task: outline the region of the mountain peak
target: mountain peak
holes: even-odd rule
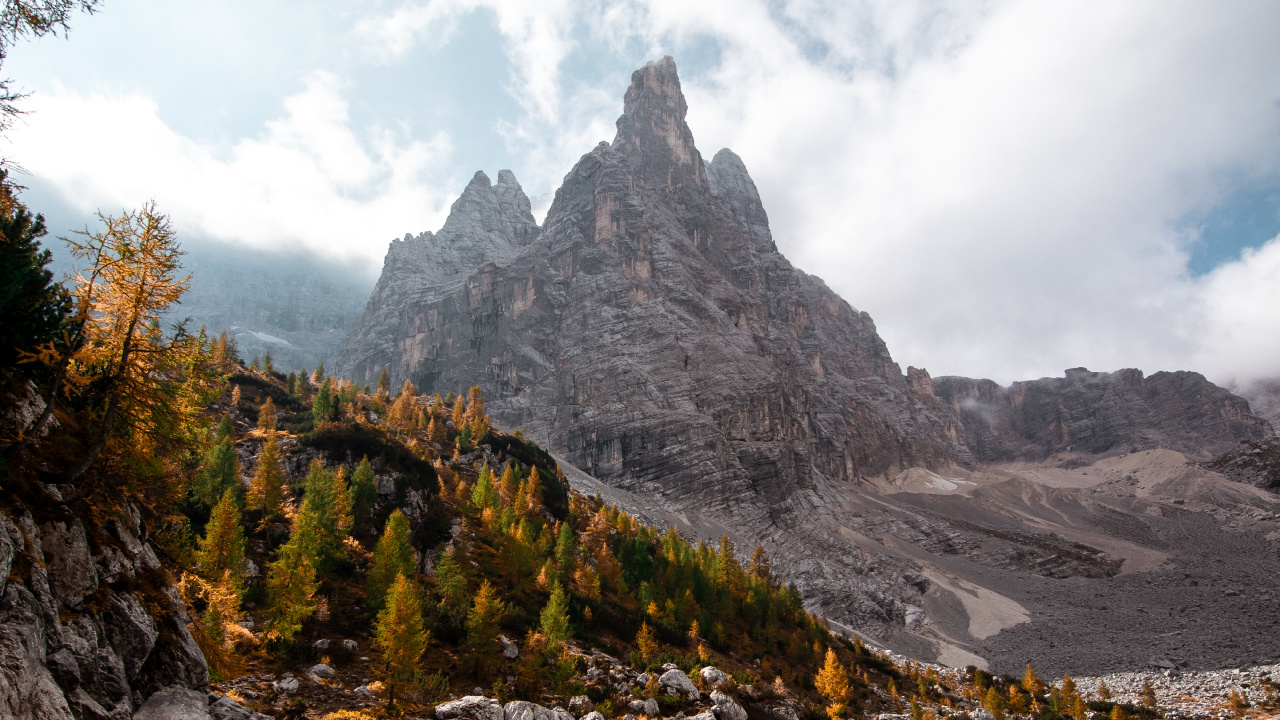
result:
[[[706,179],[702,160],[695,146],[692,134],[685,121],[688,106],[683,94],[675,62],[671,56],[664,56],[633,72],[630,85],[624,96],[624,111],[616,122],[617,132],[612,147],[632,157],[647,185],[654,187],[676,186],[688,181],[699,187],[706,187]]]

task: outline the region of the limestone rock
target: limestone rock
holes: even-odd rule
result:
[[[211,720],[206,694],[188,688],[176,686],[162,690],[151,696],[133,715],[134,720]]]
[[[1214,455],[1247,440],[1260,440],[1274,435],[1270,423],[1251,414],[1248,402],[1193,372],[1158,372],[1145,377],[1139,369],[1127,369],[1108,373],[1078,368],[1066,370],[1064,377],[1016,382],[1006,389],[989,380],[977,380],[960,377],[933,378],[933,392],[960,414],[966,443],[981,461],[1040,460],[1063,450],[1089,456],[1115,450],[1126,452],[1157,448],[1172,449],[1192,455]]]
[[[729,675],[720,670],[714,666],[707,666],[700,669],[700,674],[703,681],[708,687],[713,687],[730,679]]]
[[[663,673],[659,678],[659,686],[675,694],[681,694],[691,701],[700,699],[700,693],[688,676],[678,668],[674,668]]]
[[[324,679],[331,679],[335,677],[336,673],[333,668],[326,664],[321,663],[313,666],[308,670],[308,673]]]
[[[504,720],[504,708],[497,700],[484,697],[483,695],[469,695],[454,701],[442,703],[436,706],[435,713],[438,720],[452,720],[456,718],[465,718],[469,720]]]
[[[734,698],[717,690],[713,690],[710,696],[714,706],[713,711],[719,720],[747,720],[747,712],[742,706],[738,704]]]
[[[660,710],[658,703],[654,698],[649,698],[642,700],[631,700],[628,706],[631,711],[635,713],[653,718],[658,717]]]

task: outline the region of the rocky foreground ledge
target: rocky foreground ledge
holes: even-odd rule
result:
[[[1172,668],[1161,671],[1125,672],[1095,677],[1075,678],[1079,693],[1096,698],[1104,681],[1115,702],[1140,703],[1139,694],[1147,682],[1155,691],[1159,708],[1166,718],[1227,718],[1236,716],[1235,710],[1229,706],[1233,689],[1251,708],[1280,697],[1280,664],[1275,664],[1228,670],[1180,672]],[[1249,717],[1275,717],[1275,713],[1246,710]]]

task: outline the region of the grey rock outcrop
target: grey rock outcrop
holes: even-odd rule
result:
[[[933,391],[961,416],[965,442],[980,461],[1041,460],[1055,453],[1067,451],[1085,455],[1164,448],[1204,457],[1219,453],[1243,441],[1264,439],[1274,434],[1269,422],[1251,414],[1248,402],[1193,372],[1158,372],[1146,377],[1136,368],[1107,373],[1076,368],[1067,370],[1064,377],[1016,382],[1006,389],[991,381],[947,376],[932,379]]]
[[[504,720],[504,707],[496,700],[487,698],[482,695],[469,695],[454,701],[445,702],[436,706],[435,713],[438,720],[453,720],[457,718],[465,718],[469,720]]]
[[[160,566],[145,537],[137,512],[129,508],[105,528],[92,532],[65,507],[52,509],[60,517],[38,524],[29,511],[15,520],[0,512],[0,591],[0,716],[16,718],[128,718],[160,690],[173,687],[190,689],[202,698],[209,679],[204,659],[187,630],[185,612],[172,588],[145,600],[129,587]],[[162,617],[152,617],[146,605],[163,608]],[[124,581],[118,590],[105,583]]]

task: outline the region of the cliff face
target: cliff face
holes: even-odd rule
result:
[[[1159,372],[1147,377],[1134,368],[1105,374],[1080,368],[1066,370],[1065,377],[1016,382],[1006,389],[989,380],[949,377],[933,378],[934,391],[961,416],[965,441],[980,461],[1039,460],[1063,451],[1088,455],[1165,448],[1195,455],[1219,454],[1243,440],[1260,440],[1273,434],[1270,423],[1251,414],[1249,403],[1193,372]]]
[[[879,337],[870,317],[853,309],[817,279],[797,270],[776,250],[756,188],[739,157],[725,149],[705,164],[685,120],[686,107],[673,61],[667,57],[634,73],[613,144],[602,143],[578,162],[557,192],[543,228],[536,227],[515,177],[505,171],[493,187],[481,173],[467,187],[442,230],[392,243],[379,284],[341,352],[337,373],[364,383],[386,366],[396,383],[408,378],[424,393],[482,385],[496,422],[522,428],[579,467],[608,482],[702,504],[737,498],[732,511],[762,522],[777,502],[820,476],[841,482],[894,474],[912,465],[938,468],[969,460],[952,411],[929,392],[927,380],[908,382]]]

